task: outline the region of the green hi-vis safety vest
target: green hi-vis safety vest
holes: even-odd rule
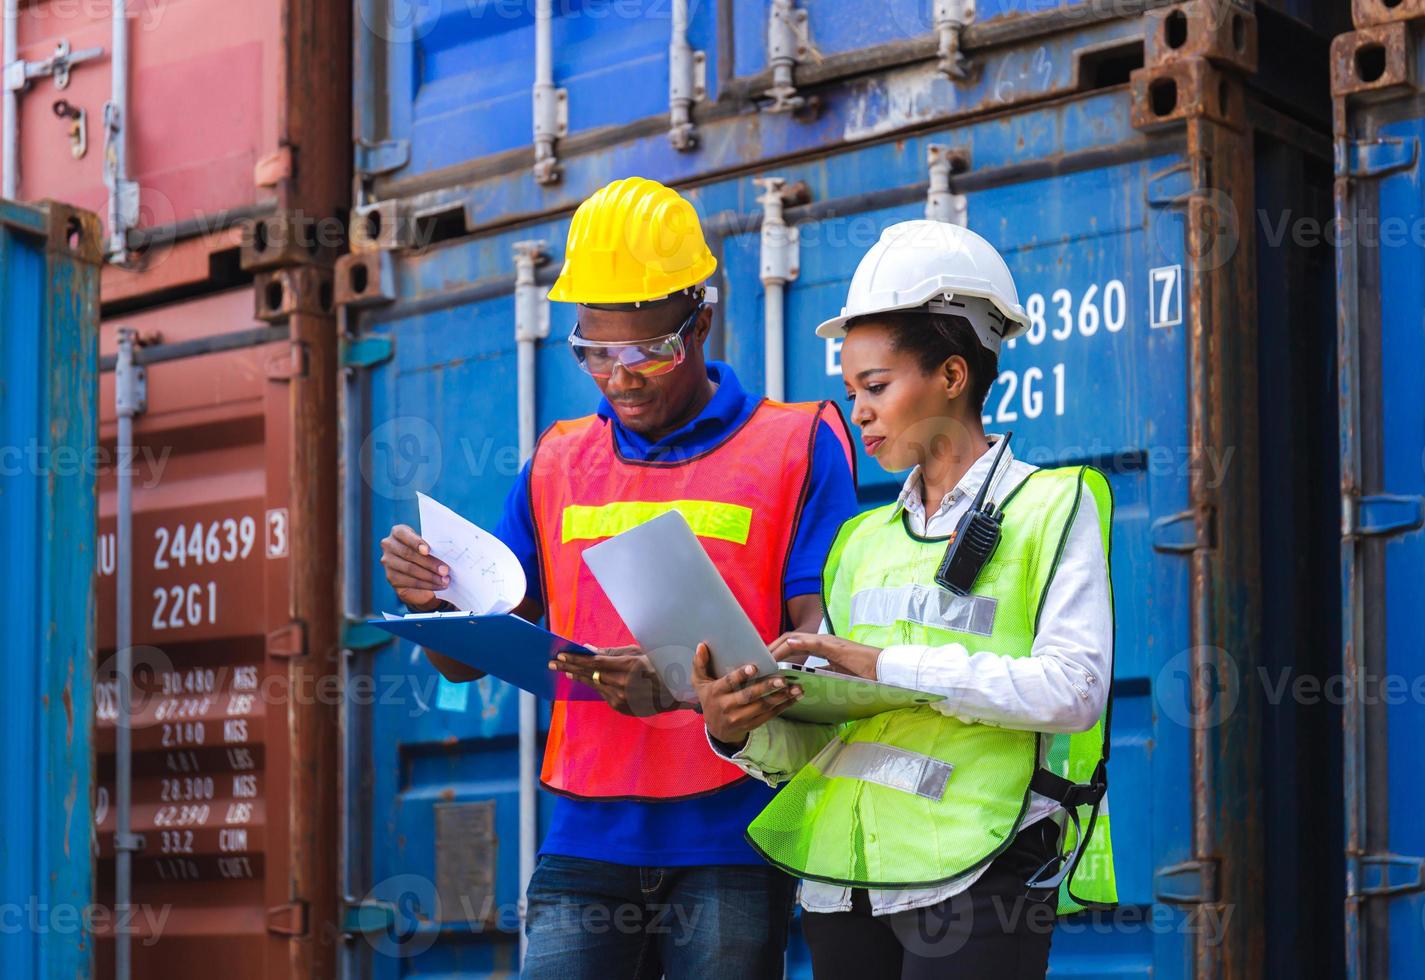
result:
[[[1117,903],[1106,797],[1109,710],[1090,731],[1069,735],[1020,731],[958,720],[927,705],[895,710],[844,724],[821,752],[790,780],[748,827],[747,838],[766,860],[799,877],[860,887],[917,889],[941,884],[989,863],[1012,842],[1028,809],[1031,789],[1057,801],[1069,814],[1059,856],[1032,877],[1035,887],[1058,888],[1060,913]],[[824,599],[832,632],[871,646],[960,644],[1010,657],[1030,657],[1044,598],[1084,493],[1095,498],[1107,555],[1113,502],[1105,475],[1089,466],[1034,471],[1002,503],[1002,538],[968,596],[956,596],[933,581],[948,539],[924,539],[911,533],[891,505],[863,513],[843,525],[830,551],[824,574]],[[1042,768],[1039,763],[1041,740],[1047,740]]]

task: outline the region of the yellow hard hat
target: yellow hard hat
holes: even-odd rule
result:
[[[622,304],[655,301],[694,287],[710,277],[718,265],[704,239],[698,215],[692,205],[677,192],[656,181],[638,176],[613,181],[586,199],[575,212],[567,236],[564,268],[548,295],[549,300],[585,304]]]

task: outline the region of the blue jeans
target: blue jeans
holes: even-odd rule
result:
[[[781,980],[785,949],[795,896],[796,880],[769,866],[639,867],[547,854],[540,857],[528,889],[527,950],[522,976],[528,980],[671,980]]]

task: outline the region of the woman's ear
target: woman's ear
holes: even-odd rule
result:
[[[946,359],[942,366],[942,377],[945,384],[946,396],[948,400],[953,401],[958,398],[967,390],[969,382],[969,373],[968,366],[964,358],[957,354]]]

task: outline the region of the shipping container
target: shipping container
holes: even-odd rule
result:
[[[336,619],[335,329],[328,278],[305,266],[265,275],[255,285],[104,321],[99,416],[102,445],[115,445],[119,337],[132,336],[144,391],[133,425],[132,484],[132,828],[143,840],[133,859],[132,895],[139,912],[130,946],[134,977],[261,978],[332,976],[336,945],[338,677]],[[109,903],[115,888],[117,677],[96,678],[98,896]],[[99,648],[106,657],[116,644],[116,524],[122,504],[112,475],[99,480]],[[98,946],[99,976],[114,976],[114,936],[104,931]]]
[[[1420,746],[1425,734],[1419,621],[1425,553],[1425,410],[1419,391],[1425,346],[1422,330],[1425,206],[1421,199],[1421,145],[1425,138],[1425,109],[1419,96],[1425,80],[1425,50],[1420,33],[1425,4],[1356,0],[1352,7],[1357,30],[1337,38],[1332,48],[1339,346],[1342,672],[1349,694],[1344,706],[1346,935],[1348,978],[1419,976],[1425,967],[1425,829],[1419,817],[1422,772]]]
[[[1289,64],[1291,75],[1265,71],[1257,80],[1283,101],[1301,104],[1314,89],[1319,112],[1327,97],[1324,78],[1295,71],[1307,49],[1350,27],[1342,4],[1330,0],[1101,3],[1096,0],[992,0],[966,4],[897,0],[875,4],[766,0],[624,0],[584,3],[549,0],[439,0],[414,6],[399,0],[358,0],[355,106],[357,196],[352,249],[428,242],[574,206],[613,175],[638,171],[677,183],[872,138],[895,128],[958,119],[1120,83],[1146,60],[1193,54],[1237,60],[1260,47],[1263,64]]]
[[[1085,64],[1081,45],[1105,45],[1123,57],[1084,91],[946,124],[944,94],[919,100],[896,94],[941,91],[933,61],[894,69],[820,90],[823,117],[792,134],[764,115],[729,118],[724,166],[743,153],[800,156],[703,180],[688,188],[720,261],[713,347],[752,389],[797,400],[842,397],[837,343],[815,339],[811,327],[841,306],[854,265],[888,223],[926,215],[965,222],[1005,253],[1033,323],[1027,336],[1007,347],[984,413],[989,431],[1015,430],[1015,454],[1041,465],[1090,462],[1107,470],[1116,499],[1112,557],[1118,615],[1110,791],[1121,909],[1062,921],[1050,965],[1056,975],[1190,977],[1333,976],[1340,945],[1315,915],[1331,907],[1330,878],[1302,872],[1297,849],[1314,838],[1331,790],[1305,784],[1297,745],[1329,744],[1329,715],[1267,700],[1258,672],[1334,663],[1317,617],[1336,603],[1331,544],[1300,549],[1292,564],[1267,554],[1334,520],[1330,496],[1298,492],[1315,461],[1295,448],[1335,422],[1322,382],[1332,355],[1330,256],[1277,233],[1280,216],[1327,217],[1330,147],[1322,105],[1296,116],[1291,100],[1258,98],[1246,81],[1254,61],[1226,35],[1189,54],[1152,46],[1176,8],[1042,38],[1053,64]],[[593,411],[597,393],[566,351],[574,310],[555,304],[543,321],[543,295],[560,264],[571,205],[601,181],[633,172],[676,181],[687,173],[653,138],[588,151],[559,211],[521,220],[549,204],[524,171],[508,174],[466,200],[512,226],[421,247],[357,252],[338,266],[338,298],[354,315],[347,350],[344,519],[348,619],[397,608],[377,561],[380,539],[395,522],[415,523],[415,492],[426,490],[484,526],[493,526],[529,441],[519,411],[531,399],[538,427]],[[522,832],[518,693],[499,683],[447,684],[409,643],[385,643],[353,625],[351,674],[400,695],[346,709],[346,934],[353,938],[346,976],[502,975],[517,968]],[[901,481],[860,458],[860,497],[868,507],[893,498]],[[520,380],[521,343],[539,336],[532,387]],[[793,975],[810,973],[799,940],[790,953]],[[781,219],[799,232],[790,252],[779,249]],[[1324,70],[1324,43],[1298,56]],[[781,303],[786,334],[766,331]]]
[[[6,150],[14,172],[5,176],[17,199],[61,199],[98,212],[112,232],[110,183],[122,179],[127,269],[106,268],[102,288],[105,304],[180,291],[238,271],[243,222],[267,218],[285,228],[296,213],[314,221],[341,218],[349,205],[351,13],[349,5],[308,0],[129,0],[124,24],[113,25],[114,3],[65,0],[6,1],[17,13],[14,48],[5,58],[23,64],[24,86],[14,94],[13,145]],[[327,252],[339,250],[342,233],[339,221],[321,235]],[[125,172],[108,174],[111,159]],[[272,253],[288,247],[275,240]]]
[[[93,899],[91,774],[93,770],[92,675],[95,653],[94,469],[101,464],[94,424],[98,341],[100,225],[93,215],[53,202],[34,207],[0,200],[0,539],[6,548],[4,587],[0,602],[5,629],[6,694],[0,724],[0,892],[6,924],[0,931],[0,955],[7,977],[86,978],[92,976],[93,928],[102,915]]]

